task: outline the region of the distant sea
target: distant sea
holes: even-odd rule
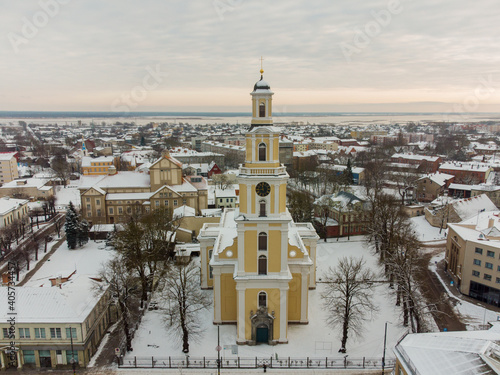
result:
[[[123,117],[127,118],[144,117],[204,117],[251,117],[251,112],[101,112],[79,111],[0,111],[0,118],[112,118]],[[326,117],[349,116],[433,116],[445,115],[447,113],[433,112],[293,112],[287,113],[282,112],[273,114],[274,117]],[[464,115],[483,116],[491,116],[500,117],[500,113],[464,113]]]
[[[134,122],[138,125],[143,125],[152,122],[166,122],[176,124],[205,125],[220,124],[249,124],[251,119],[251,112],[112,112],[80,111],[0,111],[0,124],[9,124],[14,125],[21,121],[32,122],[42,124],[59,124],[74,125],[81,121],[82,124],[108,125],[117,122]],[[492,121],[500,122],[500,113],[457,113],[393,112],[296,112],[292,113],[277,112],[273,113],[275,125],[298,124],[310,124],[344,126],[379,124],[405,124],[409,122],[419,122],[424,124],[432,122],[451,122],[455,123]]]

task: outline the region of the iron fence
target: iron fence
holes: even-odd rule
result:
[[[285,369],[304,369],[308,368],[315,369],[382,369],[382,358],[350,358],[346,356],[341,357],[331,357],[315,358],[309,357],[295,358],[289,357],[285,358],[261,357],[236,357],[221,359],[220,368],[237,369],[254,369],[263,367]],[[211,357],[192,357],[188,356],[182,357],[139,357],[135,356],[133,357],[119,358],[118,368],[206,368],[213,369],[218,367],[217,358]],[[385,364],[386,369],[393,367],[395,363],[395,359],[386,359]]]

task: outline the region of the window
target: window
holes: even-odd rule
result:
[[[495,252],[491,251],[488,250],[487,252],[487,256],[489,257],[493,257],[494,259],[495,255]]]
[[[259,233],[258,242],[258,250],[261,251],[267,251],[267,233],[263,232],[261,232]]]
[[[492,277],[492,276],[488,274],[484,274],[484,279],[488,281],[491,281]]]
[[[127,207],[127,213],[130,214],[131,214],[132,210],[131,207]]]
[[[158,200],[155,201],[155,206],[158,207],[160,207],[160,201]]]
[[[183,199],[183,205],[186,205],[187,201],[186,199]]]
[[[258,261],[258,274],[261,275],[267,275],[267,257],[263,255],[260,255]]]
[[[9,338],[9,332],[7,328],[3,328],[2,330],[3,334],[3,337],[4,339]]]
[[[100,205],[100,199],[97,199],[96,201],[96,205]]]
[[[483,253],[483,249],[479,248],[476,247],[475,249],[475,253],[477,254],[481,254]]]
[[[71,336],[75,339],[77,338],[76,329],[77,328],[66,328],[66,337],[67,339],[71,338]]]
[[[91,205],[89,204],[87,204],[86,208],[87,206],[87,210],[91,210]]]
[[[500,283],[500,279],[498,276],[496,279],[496,283]]]
[[[39,339],[40,338],[46,338],[45,329],[46,328],[35,328],[35,338]]]
[[[485,267],[488,269],[493,269],[493,264],[488,262],[485,262]]]
[[[88,196],[86,199],[86,202],[90,202],[90,198]]]
[[[51,338],[61,338],[61,328],[50,328]]]
[[[97,209],[97,216],[100,217],[101,215],[101,210],[99,209]]]
[[[89,211],[87,214],[88,217],[92,217],[92,212]]]
[[[213,277],[213,270],[212,266],[209,266],[209,278],[212,279]],[[210,261],[212,257],[213,251],[214,250],[209,250],[209,254],[208,259]]]
[[[259,156],[258,160],[261,161],[266,161],[266,144],[264,143],[260,143],[258,147],[258,152]]]
[[[111,216],[114,212],[113,208],[111,206],[109,209],[109,214],[111,214]]]
[[[24,364],[35,364],[35,354],[34,350],[22,350],[23,354]]]
[[[265,105],[264,103],[260,103],[259,106],[259,117],[266,117],[265,114]]]
[[[174,199],[173,204],[175,206],[177,206],[178,202],[177,199]]]
[[[475,265],[481,266],[481,260],[475,259],[473,261],[474,266]]]
[[[480,272],[473,270],[472,273],[473,276],[478,277],[480,276]]]
[[[260,211],[259,216],[261,217],[265,217],[266,215],[266,203],[265,201],[261,201],[260,204]]]
[[[19,328],[19,336],[21,339],[25,338],[29,339],[30,337],[30,332],[29,328]]]
[[[261,307],[267,307],[267,296],[266,292],[260,292],[258,296],[258,306]]]

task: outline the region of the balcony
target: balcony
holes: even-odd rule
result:
[[[283,175],[287,173],[285,167],[281,166],[277,168],[248,168],[240,166],[239,170],[239,174],[242,175]]]

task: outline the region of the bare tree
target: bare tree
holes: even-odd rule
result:
[[[61,153],[57,153],[53,158],[51,162],[51,167],[54,172],[56,177],[60,179],[64,187],[66,186],[71,174],[71,169],[69,164],[65,155]]]
[[[202,327],[201,320],[198,314],[201,310],[208,309],[212,302],[208,294],[200,289],[200,269],[195,263],[191,262],[186,265],[177,265],[172,268],[167,279],[165,281],[163,292],[165,299],[169,300],[170,302],[166,310],[165,322],[168,327],[178,334],[182,341],[183,353],[189,353],[189,339],[198,337],[202,332]]]
[[[339,260],[338,264],[333,270],[331,266],[325,275],[325,280],[326,286],[325,291],[321,293],[324,307],[328,311],[327,324],[335,328],[340,326],[342,330],[342,335],[340,352],[346,353],[346,345],[350,330],[357,336],[361,335],[363,328],[363,322],[367,321],[373,312],[378,311],[378,307],[373,303],[373,285],[374,273],[369,269],[364,267],[365,261],[361,258],[357,259],[353,257],[344,257]]]
[[[121,257],[117,257],[110,260],[101,271],[100,274],[101,278],[109,285],[110,294],[117,305],[121,314],[123,331],[125,336],[127,352],[132,349],[131,343],[132,341],[131,328],[132,322],[130,321],[131,315],[131,308],[136,298],[137,284],[138,282],[137,277],[130,272],[125,265]]]

